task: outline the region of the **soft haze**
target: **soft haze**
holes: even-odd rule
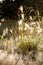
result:
[[[1,3],[2,0],[0,0]]]

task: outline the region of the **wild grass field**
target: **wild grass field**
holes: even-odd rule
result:
[[[0,65],[43,65],[43,1],[41,0],[0,0]]]
[[[10,20],[12,21],[8,21],[0,22],[0,65],[43,65],[43,20],[37,21],[39,20],[35,21],[34,21],[31,19],[30,23],[29,20],[25,21],[20,20],[16,21],[17,22]]]

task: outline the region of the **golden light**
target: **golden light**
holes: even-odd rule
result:
[[[24,14],[21,14],[22,20],[24,20]]]
[[[19,27],[19,31],[23,31],[23,27]]]
[[[21,20],[19,22],[18,20],[19,27],[21,25],[23,21]]]
[[[29,26],[26,22],[25,25],[25,27],[29,28]]]
[[[13,34],[13,30],[12,29],[9,30],[11,34],[12,32]]]

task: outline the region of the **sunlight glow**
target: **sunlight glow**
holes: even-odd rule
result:
[[[21,14],[22,20],[24,20],[24,14]]]
[[[12,0],[14,1],[16,0]]]
[[[19,6],[21,7],[19,8],[22,13],[23,13],[23,6]]]
[[[0,0],[1,3],[3,1],[1,0]]]
[[[21,36],[19,34],[19,39],[21,39]]]
[[[13,30],[12,29],[9,30],[11,34],[12,32],[13,34]]]
[[[25,27],[29,28],[29,26],[26,22],[25,25]]]
[[[23,21],[21,20],[17,22],[19,23],[17,24],[21,25]]]
[[[32,34],[34,30],[34,28],[29,26],[26,22],[25,25],[24,30],[29,30],[30,32],[30,34]]]
[[[29,25],[33,25],[37,23],[36,22],[33,22]]]

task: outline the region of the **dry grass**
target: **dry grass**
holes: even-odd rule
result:
[[[43,22],[28,22],[30,23],[26,22],[20,22],[19,20],[20,24],[20,25],[16,23],[10,22],[12,23],[8,22],[4,23],[1,24],[0,29],[2,26],[3,31],[2,29],[0,32],[2,32],[2,36],[0,33],[0,65],[43,65]]]

